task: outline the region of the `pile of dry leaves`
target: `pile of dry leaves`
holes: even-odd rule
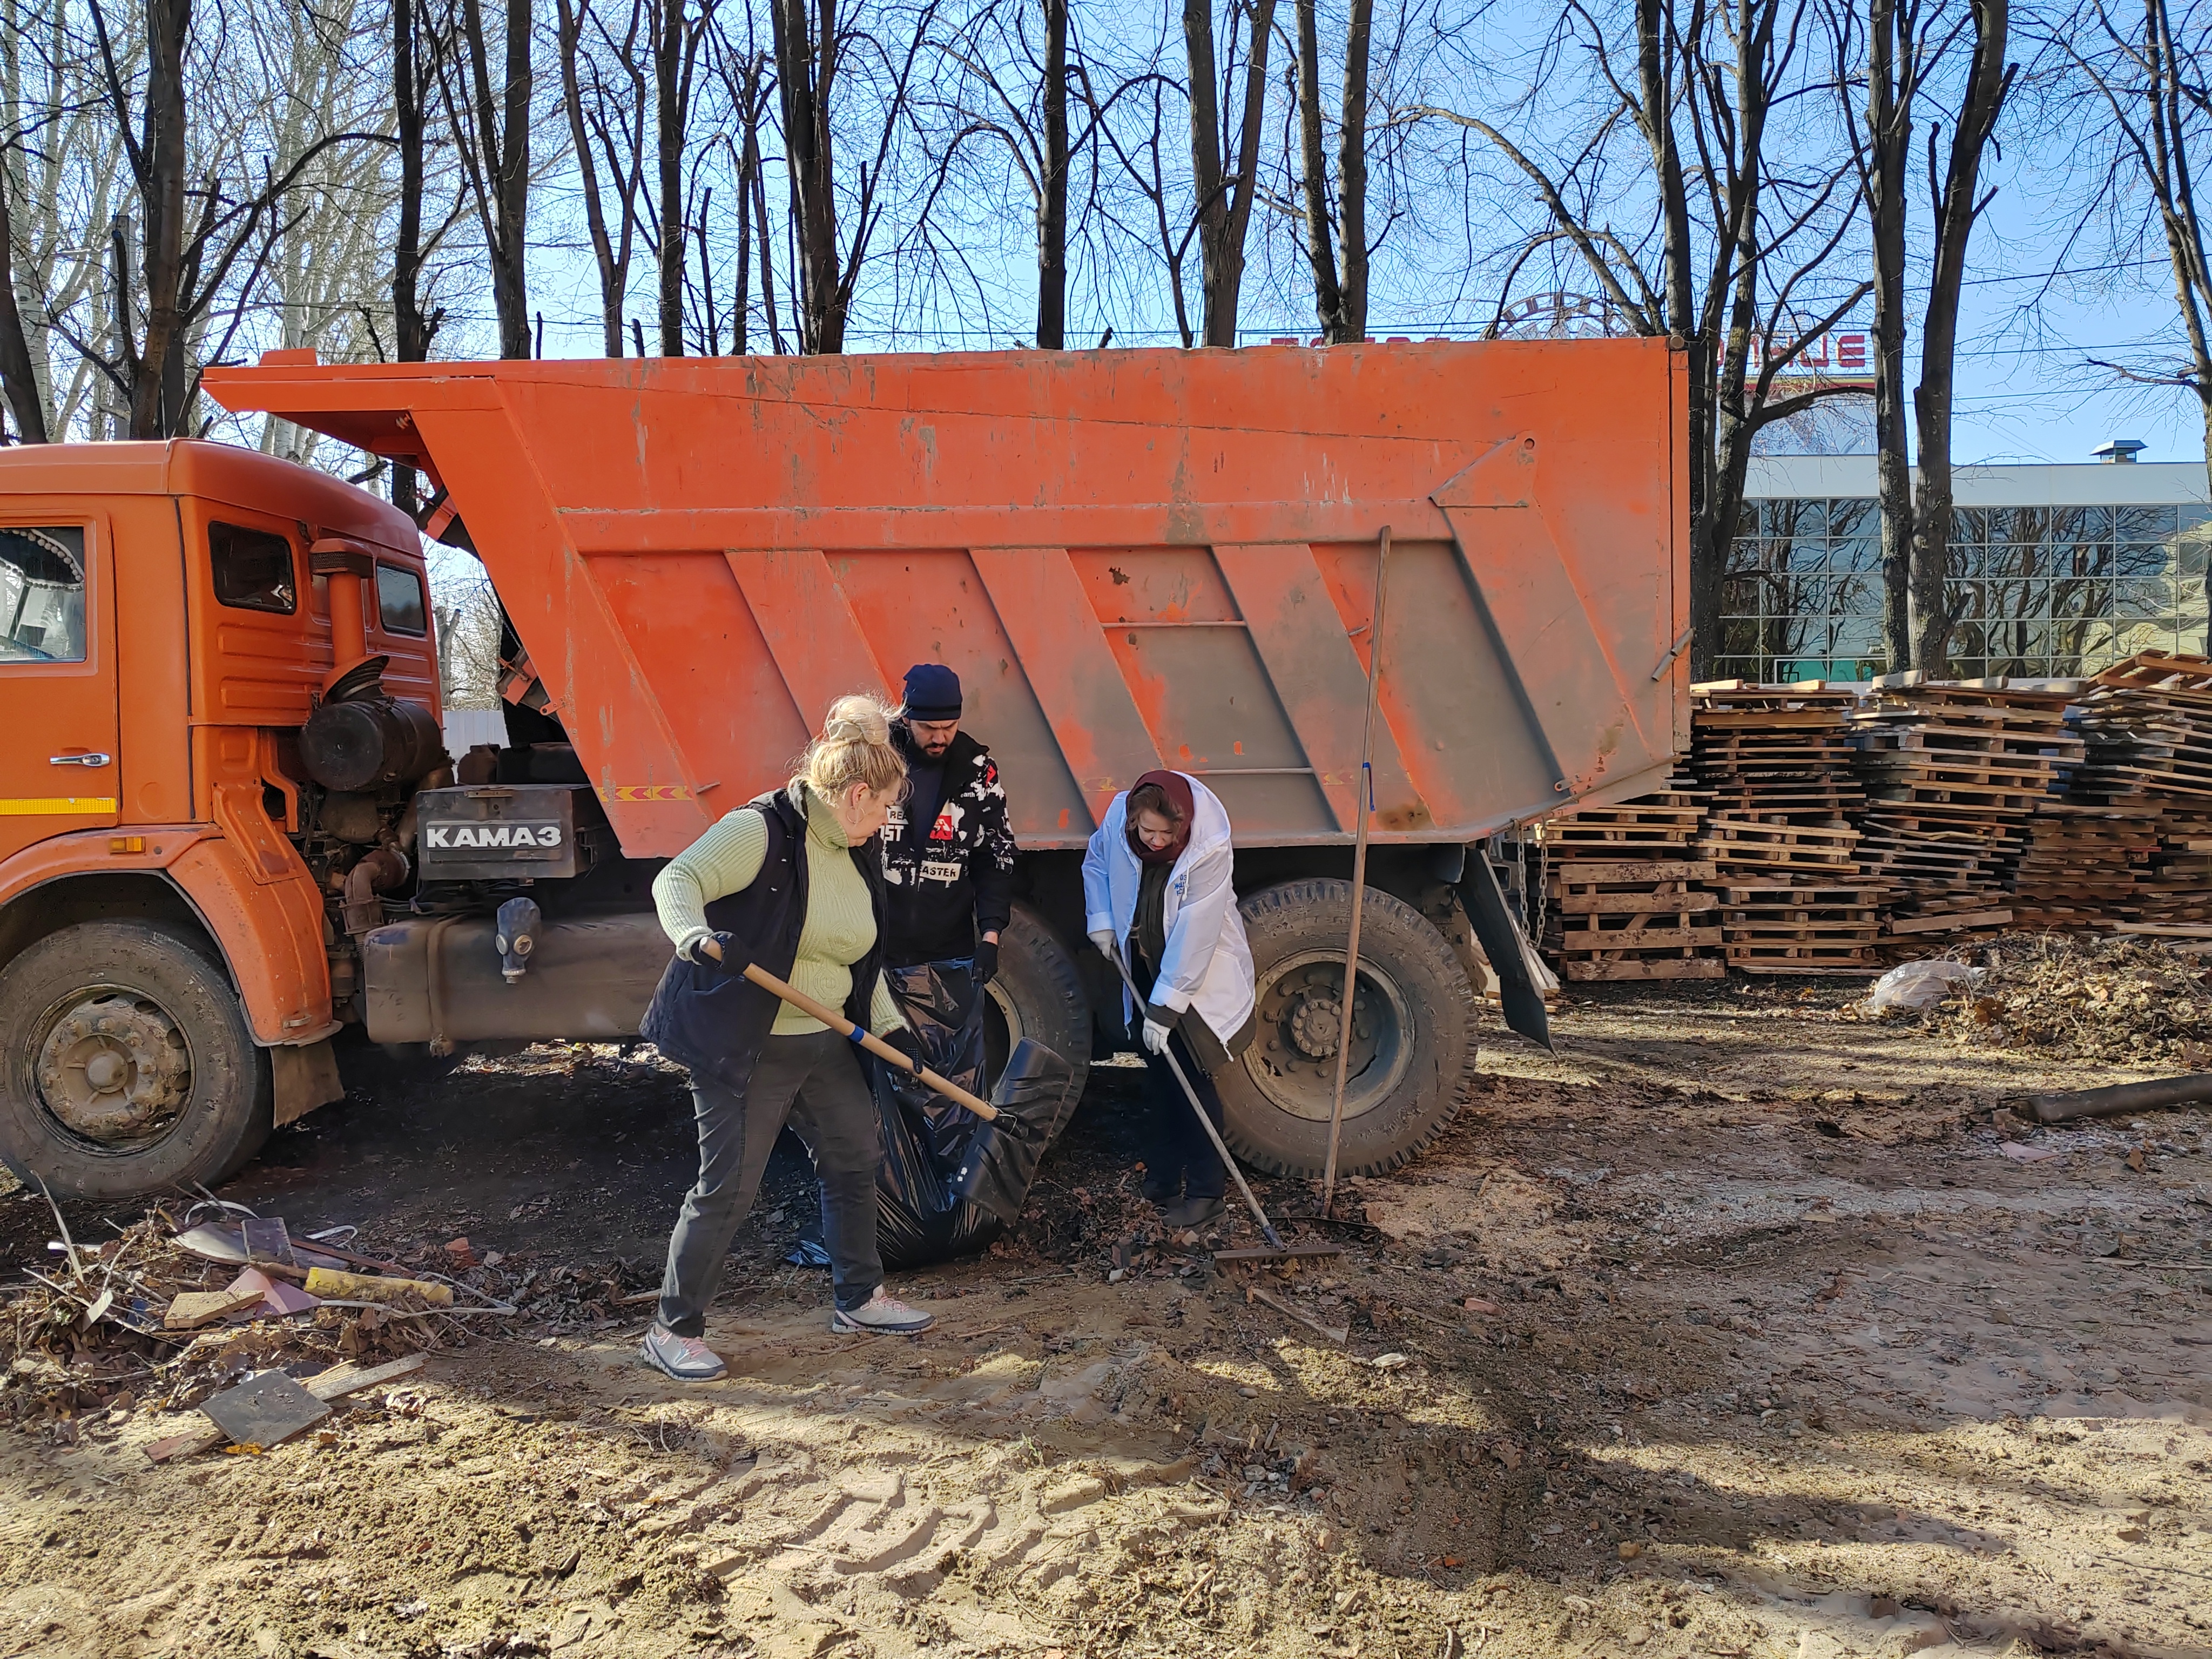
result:
[[[1971,989],[1951,997],[1927,1016],[1926,1029],[1970,1046],[2029,1050],[2055,1057],[2126,1062],[2172,1062],[2191,1070],[2212,1066],[2212,990],[2205,960],[2156,940],[2136,937],[2016,933],[2005,936],[1972,955],[1981,973]]]

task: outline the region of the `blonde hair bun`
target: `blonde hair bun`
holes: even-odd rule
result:
[[[907,776],[905,763],[891,743],[890,723],[896,710],[877,696],[857,692],[836,699],[825,716],[820,736],[811,744],[799,763],[797,776],[817,793],[835,799],[856,783],[865,784],[872,793],[882,794],[902,786]]]

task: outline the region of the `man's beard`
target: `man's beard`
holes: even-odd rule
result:
[[[943,758],[949,750],[951,739],[938,743],[925,743],[921,745],[921,752],[929,758],[934,760]]]

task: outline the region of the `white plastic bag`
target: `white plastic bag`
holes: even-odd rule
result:
[[[1919,1012],[1935,1006],[1956,992],[1971,988],[1984,971],[1959,962],[1941,958],[1917,961],[1899,965],[1882,975],[1874,985],[1862,1007],[1863,1012],[1879,1015],[1891,1011]]]

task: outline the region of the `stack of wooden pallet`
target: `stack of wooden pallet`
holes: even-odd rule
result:
[[[2075,800],[2132,818],[2149,849],[2118,926],[2176,934],[2212,935],[2212,659],[2143,652],[2106,671],[2081,694],[2079,722],[2087,750],[2072,781],[2071,795]]]
[[[2060,769],[2081,760],[2082,740],[2066,726],[2069,691],[2011,688],[1990,683],[1914,684],[1904,676],[1899,684],[1880,683],[1852,718],[1857,765],[1869,799],[1863,824],[1867,862],[1896,884],[1883,935],[1893,955],[1922,954],[1934,934],[1954,943],[1994,935],[2014,921],[2008,882],[2027,846],[2031,817],[2052,794]]]
[[[1707,793],[1714,814],[1818,823],[1831,823],[1856,813],[1864,805],[1863,793],[1854,773],[1848,718],[1857,694],[1815,681],[1782,685],[1758,685],[1732,679],[1694,686],[1690,770],[1698,788]]]
[[[1729,966],[1747,973],[1863,973],[1872,969],[1883,887],[1865,878],[1856,854],[1858,833],[1846,820],[1864,801],[1853,773],[1847,720],[1856,694],[1814,682],[1771,687],[1723,681],[1694,687],[1691,769],[1713,802],[1700,852],[1713,863],[1723,951]]]
[[[2092,931],[2136,916],[2142,882],[2148,874],[2160,838],[2155,820],[2126,808],[2049,799],[2039,805],[2027,824],[2027,839],[2009,876],[2012,927],[2077,932]]]
[[[1701,889],[1714,870],[1695,858],[1695,843],[1706,805],[1699,793],[1684,787],[1618,805],[1564,813],[1539,823],[1536,836],[1546,868],[1544,945],[1565,980],[1590,981],[1723,977],[1726,969],[1717,955],[1721,933],[1711,919],[1717,900]]]

